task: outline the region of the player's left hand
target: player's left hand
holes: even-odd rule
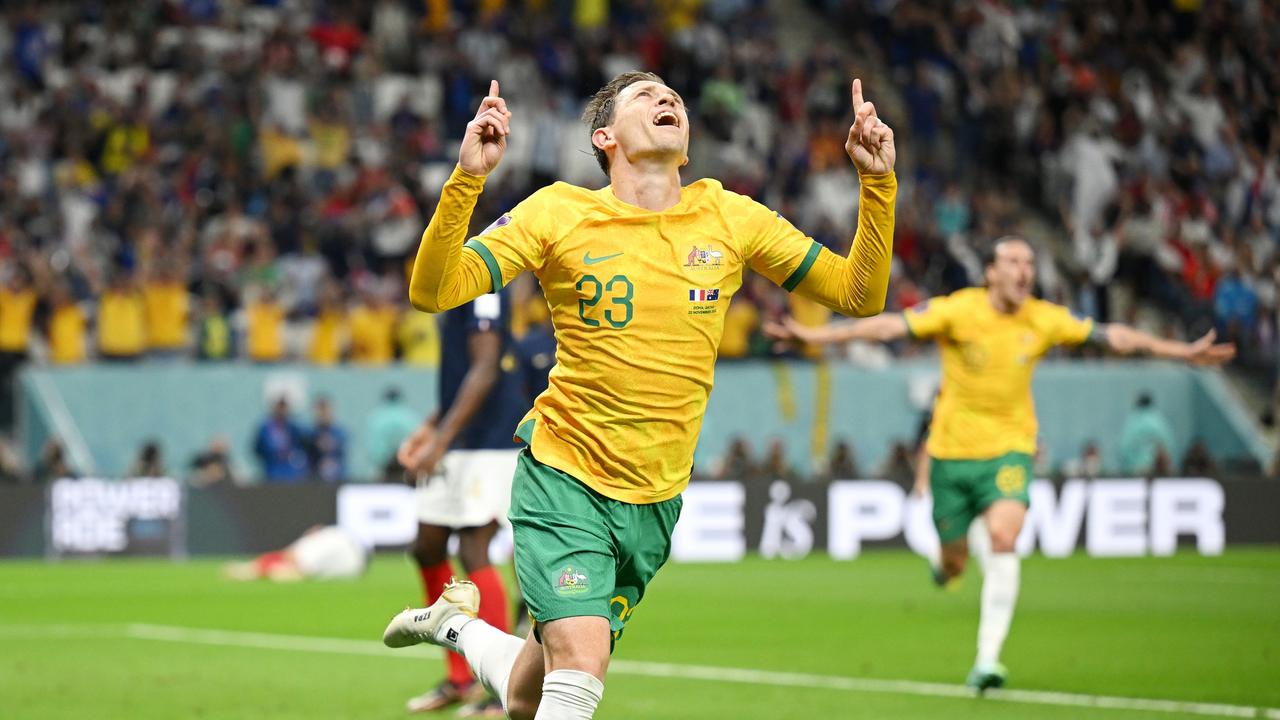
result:
[[[1203,366],[1214,366],[1221,365],[1235,357],[1237,349],[1233,343],[1221,343],[1215,344],[1216,331],[1212,329],[1203,336],[1194,342],[1187,345],[1184,360],[1192,365]]]
[[[886,174],[893,171],[896,159],[893,130],[878,118],[874,104],[870,102],[864,101],[860,79],[854,79],[852,85],[852,103],[856,118],[850,129],[845,147],[846,151],[860,174],[875,175]]]

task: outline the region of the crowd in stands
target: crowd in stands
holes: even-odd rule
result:
[[[556,179],[596,186],[603,183],[576,118],[585,97],[616,72],[639,67],[656,70],[686,97],[694,113],[689,179],[707,175],[765,202],[837,252],[847,250],[856,209],[856,179],[842,149],[849,112],[846,81],[857,66],[899,137],[901,192],[890,310],[981,279],[973,243],[1014,231],[1030,235],[1039,248],[1041,293],[1102,319],[1118,318],[1179,335],[1215,325],[1254,358],[1273,357],[1280,220],[1280,128],[1275,99],[1280,80],[1280,16],[1266,2],[950,3],[811,0],[808,8],[832,33],[798,48],[784,44],[778,10],[759,0],[512,2],[501,0],[367,0],[363,2],[156,0],[146,3],[5,3],[0,32],[0,351],[9,365],[39,348],[50,363],[179,355],[208,359],[433,362],[434,325],[405,306],[405,268],[454,159],[456,141],[493,76],[515,112],[511,148],[474,215],[479,227],[539,186]],[[789,312],[817,324],[828,314],[750,276],[726,323],[725,358],[777,353],[757,332],[761,317]]]
[[[848,81],[856,68],[898,138],[900,195],[889,312],[981,280],[976,243],[1015,232],[1036,244],[1041,294],[1102,320],[1118,319],[1167,335],[1189,336],[1212,326],[1241,346],[1243,363],[1273,368],[1277,359],[1277,285],[1280,281],[1280,8],[1266,1],[956,2],[817,0],[787,8],[760,0],[548,1],[466,0],[150,0],[143,2],[17,2],[0,9],[0,376],[33,359],[54,364],[181,357],[209,361],[435,364],[439,351],[434,319],[406,306],[406,272],[466,124],[493,76],[514,112],[511,146],[474,213],[476,229],[553,179],[596,187],[604,184],[577,116],[586,97],[617,72],[641,67],[659,72],[690,104],[693,140],[686,181],[707,175],[766,203],[835,252],[847,252],[856,213],[856,176],[842,149],[849,119]],[[760,322],[787,312],[812,325],[828,321],[828,312],[750,273],[727,314],[721,356],[727,360],[797,352],[762,338]],[[531,279],[519,287],[517,330],[546,316]],[[211,481],[230,476],[225,439],[197,464]],[[781,13],[810,14],[803,47],[787,41]],[[320,456],[299,436],[287,468],[312,467]],[[55,445],[33,464],[55,475],[66,460]],[[267,422],[259,456],[266,464],[280,435]],[[830,463],[842,471],[857,467],[848,444]],[[906,445],[890,455],[908,465],[914,456]],[[775,447],[760,468],[784,461]],[[333,453],[317,467],[342,468]],[[831,351],[859,359],[858,348]]]
[[[958,265],[967,271],[944,285],[973,280],[976,272],[968,240],[995,236],[1010,229],[998,221],[1011,199],[1050,222],[1039,273],[1042,293],[1093,317],[1143,323],[1158,331],[1187,334],[1213,327],[1240,346],[1245,362],[1275,364],[1280,226],[1280,7],[1261,0],[1207,3],[1197,1],[1053,2],[866,3],[855,0],[811,0],[811,5],[839,20],[857,47],[873,47],[902,91],[907,120],[900,144],[913,158],[915,191],[900,211],[897,249],[911,279],[949,273],[945,265]],[[943,289],[925,281],[928,292]]]

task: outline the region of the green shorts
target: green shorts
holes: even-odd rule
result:
[[[605,497],[568,474],[537,461],[527,447],[521,451],[514,476],[509,517],[514,533],[516,575],[531,615],[537,623],[578,616],[601,616],[609,619],[614,640],[618,639],[655,574],[670,556],[672,534],[683,502],[679,496],[655,504],[630,504]]]
[[[942,543],[949,543],[965,536],[972,521],[997,500],[1010,499],[1029,505],[1028,481],[1032,476],[1032,457],[1025,453],[1011,452],[996,458],[983,460],[930,459],[930,483],[933,502],[933,519]]]

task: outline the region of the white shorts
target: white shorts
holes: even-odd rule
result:
[[[513,477],[520,450],[455,450],[444,454],[441,473],[419,477],[416,494],[419,522],[426,524],[457,529],[483,526],[495,520],[506,525]]]
[[[305,535],[293,544],[290,549],[299,571],[307,578],[355,578],[364,572],[368,558],[366,548],[349,532],[337,526],[328,526]]]

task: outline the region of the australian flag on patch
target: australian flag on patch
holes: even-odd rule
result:
[[[719,297],[719,288],[711,289],[689,289],[689,302],[706,302],[717,301]]]

